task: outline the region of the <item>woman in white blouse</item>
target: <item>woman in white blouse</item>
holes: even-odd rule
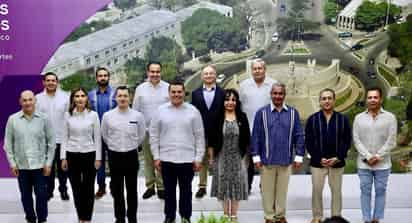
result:
[[[61,150],[62,170],[68,170],[69,179],[71,184],[75,206],[80,223],[90,222],[92,217],[94,201],[94,183],[96,175],[96,170],[101,166],[101,143],[100,124],[98,114],[91,110],[86,89],[80,88],[72,91],[70,98],[70,104],[69,111],[65,113],[63,125],[63,140]]]

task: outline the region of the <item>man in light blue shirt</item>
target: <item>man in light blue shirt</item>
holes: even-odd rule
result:
[[[42,113],[35,112],[35,98],[32,91],[26,90],[21,93],[20,99],[20,103],[22,110],[11,115],[7,122],[5,134],[5,142],[4,147],[10,166],[12,174],[18,178],[18,183],[21,194],[21,198],[26,217],[27,222],[31,223],[38,222],[46,222],[48,213],[47,206],[47,178],[50,174],[55,151],[55,136],[48,118]],[[34,210],[32,193],[33,189],[36,197],[36,211]]]
[[[110,74],[109,70],[103,67],[99,67],[96,71],[96,80],[98,87],[88,92],[88,97],[93,110],[97,112],[100,120],[101,121],[104,113],[112,109],[117,105],[114,97],[115,91],[109,84]],[[106,143],[102,142],[102,156],[101,165],[97,172],[97,178],[98,190],[95,195],[96,199],[102,198],[106,193],[106,185],[105,180],[106,176],[105,171],[106,152],[108,148]]]

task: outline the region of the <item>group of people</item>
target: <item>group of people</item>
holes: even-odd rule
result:
[[[363,220],[368,223],[378,223],[384,216],[386,186],[391,167],[390,151],[396,144],[397,123],[395,116],[382,108],[383,95],[379,88],[368,89],[366,96],[367,109],[356,116],[352,129],[347,116],[335,111],[336,94],[332,89],[323,89],[319,96],[320,110],[309,117],[303,129],[297,109],[285,103],[286,86],[266,76],[266,66],[263,60],[257,59],[252,62],[252,77],[241,82],[239,90],[219,88],[216,83],[216,68],[210,64],[203,69],[201,75],[203,85],[192,92],[191,103],[185,102],[185,85],[178,81],[167,83],[161,79],[161,63],[151,61],[147,66],[147,80],[136,88],[132,106],[130,107],[131,96],[128,88],[124,86],[113,88],[109,85],[110,73],[106,68],[97,68],[96,73],[97,88],[88,92],[82,88],[74,89],[69,97],[58,88],[58,76],[52,72],[43,75],[44,91],[35,96],[30,90],[23,91],[20,96],[21,110],[9,117],[6,128],[5,148],[12,172],[17,178],[27,222],[47,222],[47,201],[53,197],[55,167],[59,178],[59,189],[62,200],[69,200],[66,183],[68,177],[71,184],[76,211],[80,223],[91,222],[94,200],[106,195],[105,172],[105,160],[107,155],[110,172],[110,190],[114,203],[115,223],[137,222],[137,178],[139,166],[138,149],[142,144],[144,157],[146,188],[142,199],[150,198],[157,193],[158,199],[164,199],[165,223],[175,223],[177,206],[176,188],[179,184],[179,213],[183,222],[189,222],[192,214],[192,182],[195,172],[200,171],[199,189],[194,197],[201,199],[206,193],[208,169],[213,175],[210,195],[222,202],[224,218],[236,223],[239,201],[248,199],[251,190],[255,168],[260,171],[261,178],[260,185],[265,223],[286,223],[286,204],[289,179],[293,168],[300,169],[306,150],[310,159],[312,178],[312,199],[313,223],[319,223],[324,220],[322,201],[323,188],[327,176],[332,195],[331,216],[340,218],[342,209],[342,179],[347,153],[353,141],[358,153],[358,172],[360,183]],[[374,211],[371,207],[373,183],[375,187]],[[99,187],[95,195],[94,189],[96,174]],[[36,196],[36,204],[34,209],[32,194],[33,189]]]

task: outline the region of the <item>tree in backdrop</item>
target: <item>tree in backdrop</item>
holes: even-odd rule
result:
[[[79,71],[65,78],[60,81],[60,85],[63,90],[69,92],[74,89],[81,87],[85,88],[88,91],[95,87],[96,86],[96,82],[94,74],[92,70],[82,70],[84,71]]]
[[[375,30],[379,27],[385,25],[386,18],[388,6],[387,2],[383,2],[377,3],[369,1],[364,1],[361,5],[356,12],[355,19],[356,25],[358,29],[370,31]],[[389,23],[393,23],[395,17],[399,15],[402,9],[396,5],[390,4],[389,9]]]
[[[291,8],[287,12],[287,16],[278,18],[277,21],[278,27],[278,31],[283,38],[287,39],[291,39],[295,40],[299,38],[305,31],[310,30],[314,30],[319,29],[320,23],[309,20],[305,18],[304,14],[309,8],[310,0],[291,0],[289,4]]]
[[[388,33],[390,37],[390,42],[388,47],[388,51],[391,56],[398,57],[402,64],[407,67],[412,67],[412,40],[411,36],[412,30],[412,14],[406,20],[406,22],[401,24],[394,24],[389,27]]]
[[[325,23],[328,24],[333,24],[336,22],[336,18],[340,10],[340,8],[338,4],[333,0],[327,0],[327,1],[324,6]]]
[[[162,63],[162,79],[168,81],[173,80],[180,71],[183,63],[183,58],[181,46],[177,44],[175,40],[167,37],[162,36],[160,37],[156,37],[151,39],[148,45],[146,46],[144,58],[137,57],[127,61],[125,65],[125,71],[127,75],[127,82],[128,86],[135,86],[146,78],[146,64],[150,61],[158,61]]]
[[[146,67],[147,61],[139,57],[135,57],[134,59],[128,60],[124,66],[125,70],[124,70],[127,75],[127,85],[132,89],[134,89],[139,83],[143,82],[146,77]]]
[[[114,0],[113,2],[116,7],[122,10],[124,10],[132,8],[136,6],[136,0]]]
[[[82,37],[90,34],[97,31],[108,27],[111,26],[111,23],[103,20],[98,20],[100,21],[93,21],[90,23],[84,23],[82,24],[77,28],[66,38],[64,42],[67,43],[65,42],[75,41]]]
[[[185,20],[182,24],[182,33],[183,41],[189,53],[195,52],[196,56],[207,54],[211,49],[216,50],[225,50],[238,51],[241,47],[241,46],[246,44],[246,32],[242,30],[239,22],[233,18],[225,16],[215,11],[207,9],[199,9],[194,12],[192,16]]]

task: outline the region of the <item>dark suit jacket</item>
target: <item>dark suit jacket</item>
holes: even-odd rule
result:
[[[214,98],[212,103],[210,109],[208,109],[203,95],[203,87],[201,87],[192,92],[192,99],[191,104],[193,105],[200,111],[202,118],[205,132],[206,146],[209,147],[209,139],[212,132],[216,130],[217,126],[217,122],[219,117],[223,110],[224,96],[224,91],[221,87],[216,86]]]
[[[239,129],[239,151],[242,157],[247,153],[250,145],[250,138],[251,138],[249,125],[248,120],[246,114],[242,112],[237,119],[237,121]],[[223,144],[223,133],[224,117],[219,117],[218,126],[218,128],[214,131],[210,141],[211,145],[214,149],[214,152],[215,156],[221,151]],[[225,116],[223,114],[223,112],[221,116]]]

